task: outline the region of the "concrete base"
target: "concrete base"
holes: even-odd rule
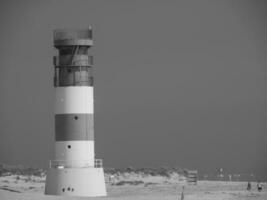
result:
[[[102,196],[106,196],[106,189],[105,184],[104,173],[103,168],[65,168],[61,169],[55,168],[50,168],[47,174],[45,189],[45,194],[50,195],[55,195],[76,196],[93,197]]]

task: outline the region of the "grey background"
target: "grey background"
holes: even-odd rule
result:
[[[105,166],[110,167],[176,166],[199,169],[203,173],[211,173],[222,167],[228,173],[254,173],[266,179],[267,160],[266,89],[266,33],[266,3],[262,1],[216,1],[212,0],[192,1],[125,1],[121,0],[105,1],[100,0],[90,1],[43,1],[29,0],[21,1],[8,0],[0,2],[0,23],[1,27],[0,38],[0,95],[0,162],[45,167],[53,154],[54,128],[53,101],[53,73],[52,56],[56,53],[53,49],[52,30],[56,28],[82,28],[93,25],[95,46],[91,52],[95,57],[95,121],[96,157],[104,159]]]

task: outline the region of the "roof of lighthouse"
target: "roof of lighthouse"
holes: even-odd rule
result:
[[[77,46],[75,45],[84,46],[91,46],[93,45],[92,34],[92,30],[90,26],[88,29],[58,29],[54,30],[54,45],[55,47],[64,46]]]

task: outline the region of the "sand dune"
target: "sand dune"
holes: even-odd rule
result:
[[[263,183],[263,191],[259,193],[256,189],[256,183],[252,183],[252,191],[246,191],[246,182],[234,182],[212,181],[199,181],[197,185],[187,185],[185,181],[177,175],[169,178],[161,176],[141,176],[138,174],[125,174],[122,176],[117,176],[109,183],[107,183],[108,197],[100,198],[98,199],[107,199],[111,200],[115,199],[138,200],[163,200],[180,199],[183,184],[185,187],[184,196],[185,194],[185,200],[195,199],[193,200],[223,200],[227,199],[232,200],[263,200],[267,199],[267,183]],[[95,199],[93,198],[66,197],[58,196],[53,196],[43,195],[44,191],[44,183],[45,177],[17,175],[0,176],[0,200],[29,200],[38,199],[42,200],[81,199]]]

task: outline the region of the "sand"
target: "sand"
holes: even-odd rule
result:
[[[114,200],[164,200],[181,199],[182,186],[185,185],[184,197],[185,200],[195,199],[193,200],[267,200],[267,183],[263,183],[263,191],[259,193],[256,189],[256,183],[252,181],[252,190],[247,192],[246,188],[247,182],[235,182],[213,181],[198,181],[198,185],[189,185],[184,181],[173,178],[169,178],[157,176],[140,177],[131,175],[117,178],[113,183],[107,183],[108,197],[98,198],[67,197],[44,195],[45,177],[23,176],[9,175],[11,176],[6,176],[0,177],[0,200],[29,200],[38,199],[42,200],[81,199],[100,199],[107,200],[105,199]],[[122,180],[127,181],[131,184],[115,185]],[[140,181],[141,183],[137,185],[130,185],[135,181]]]

